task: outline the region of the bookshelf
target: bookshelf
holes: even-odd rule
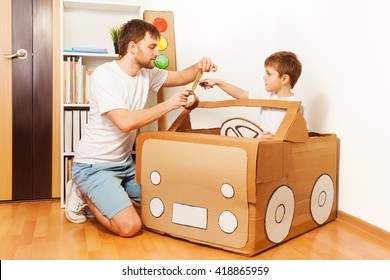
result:
[[[61,80],[61,121],[61,143],[61,207],[65,207],[65,201],[66,195],[65,190],[66,182],[70,178],[71,166],[74,154],[74,148],[82,135],[85,125],[88,121],[88,116],[89,106],[87,101],[88,97],[88,75],[93,75],[93,70],[102,63],[108,62],[118,58],[114,51],[114,46],[110,36],[109,28],[113,26],[118,26],[134,18],[142,19],[143,12],[141,0],[61,0],[60,9],[60,21],[61,68],[60,72]],[[97,49],[101,52],[76,51],[72,50],[74,48],[82,48]],[[72,91],[78,90],[87,96],[79,99],[78,98],[79,94]],[[74,80],[79,82],[73,84],[71,93],[70,92],[70,81]],[[79,70],[76,65],[83,65]],[[101,50],[105,50],[104,54]],[[71,80],[70,75],[73,75]]]

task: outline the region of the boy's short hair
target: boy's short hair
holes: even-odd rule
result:
[[[132,19],[121,26],[118,41],[118,51],[120,56],[124,56],[127,52],[127,48],[128,44],[132,41],[135,43],[137,43],[145,37],[146,33],[149,33],[152,38],[159,40],[161,35],[158,29],[152,24],[142,20],[138,19]]]
[[[301,74],[302,70],[302,66],[296,55],[292,52],[282,51],[281,52],[277,52],[271,55],[265,60],[264,65],[266,67],[272,67],[278,72],[280,76],[287,74],[290,78],[291,89],[293,88],[298,80]]]

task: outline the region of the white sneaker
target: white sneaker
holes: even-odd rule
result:
[[[86,203],[79,192],[77,191],[77,187],[75,183],[74,184],[72,180],[69,180],[66,186],[66,191],[67,195],[65,209],[65,213],[68,220],[73,223],[83,223],[87,221],[87,217],[85,215],[84,208],[88,206],[87,205]]]
[[[85,212],[84,210],[86,218],[90,219],[94,219],[95,217],[93,213],[89,207],[87,207],[89,206],[85,207]]]

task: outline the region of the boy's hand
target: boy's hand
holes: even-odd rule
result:
[[[261,136],[261,139],[273,139],[274,135],[271,133],[267,131],[265,132],[263,132]]]
[[[213,85],[209,84],[206,82],[200,82],[199,85],[205,89],[208,89],[213,88]]]
[[[205,89],[209,89],[214,87],[213,86],[216,84],[216,80],[212,79],[204,79],[200,81],[199,85]]]

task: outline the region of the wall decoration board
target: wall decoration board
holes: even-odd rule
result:
[[[158,43],[158,47],[160,54],[156,60],[156,67],[167,70],[176,71],[176,55],[175,44],[174,23],[174,19],[173,12],[167,11],[144,11],[144,20],[151,23],[157,27],[161,34],[161,37]],[[167,123],[166,116],[164,116],[158,120],[158,130],[167,130]],[[158,93],[157,98],[158,103],[162,102],[166,100],[166,89],[162,88]]]
[[[161,63],[156,67],[169,70],[176,71],[176,61],[175,44],[174,25],[174,21],[173,12],[167,11],[144,11],[144,20],[151,23],[157,27],[161,34],[161,37],[158,43],[158,47],[160,54],[155,64]]]

